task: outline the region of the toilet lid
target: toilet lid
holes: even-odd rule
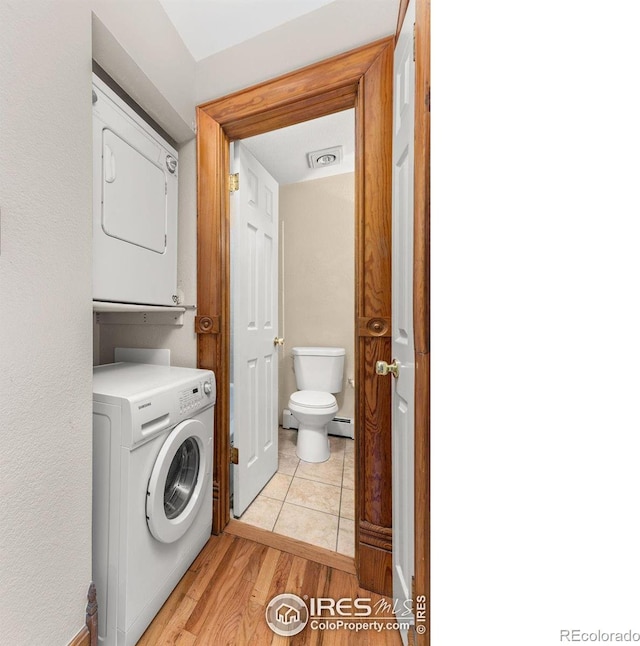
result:
[[[293,393],[290,398],[290,401],[294,404],[311,408],[332,408],[336,403],[336,399],[331,393],[320,391],[303,390]]]

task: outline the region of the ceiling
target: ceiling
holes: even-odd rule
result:
[[[332,33],[352,28],[361,35],[363,30],[371,33],[370,41],[394,33],[400,0],[158,0],[196,62],[305,16],[311,18],[314,25],[314,36],[324,35],[328,47],[332,44]],[[331,4],[329,12],[321,10]],[[354,24],[354,16],[357,16],[358,24]],[[318,17],[310,16],[315,12]],[[307,19],[304,24],[311,24]]]
[[[276,41],[302,39],[305,43],[305,55],[314,50],[317,61],[335,54],[336,41],[342,43],[342,51],[393,34],[396,28],[399,0],[159,0],[178,33],[196,62],[206,59],[226,50],[234,52],[234,56],[253,56],[263,37],[270,32]],[[276,179],[282,185],[354,171],[355,161],[355,137],[354,110],[343,112],[293,126],[245,140],[248,148]],[[309,169],[306,153],[339,145],[343,146],[343,159],[342,164],[319,169]],[[343,44],[351,41],[353,46],[345,48]]]
[[[355,117],[354,110],[350,109],[342,112],[277,130],[243,140],[251,152],[281,185],[295,183],[355,171]],[[310,169],[307,160],[307,153],[331,147],[342,145],[342,163],[322,168]]]
[[[331,3],[336,0],[159,0],[196,62],[247,40]]]

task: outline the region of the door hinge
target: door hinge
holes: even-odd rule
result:
[[[239,456],[238,449],[235,447],[231,447],[230,450],[230,463],[235,464],[239,464]]]
[[[414,23],[413,28],[413,62],[417,61],[416,60],[416,23]]]
[[[231,192],[235,192],[239,190],[239,173],[234,173],[236,174],[230,174],[229,177],[229,191]]]

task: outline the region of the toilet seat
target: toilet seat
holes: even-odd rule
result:
[[[330,393],[321,391],[301,390],[293,393],[290,397],[290,404],[292,404],[309,409],[326,410],[332,408],[337,405],[336,398]]]
[[[302,461],[315,463],[324,462],[330,458],[330,449],[327,425],[339,409],[337,402],[333,394],[325,391],[301,390],[291,394],[288,407],[292,414],[298,421],[298,434],[296,444],[296,454]]]

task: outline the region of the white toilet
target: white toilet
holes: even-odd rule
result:
[[[299,390],[291,395],[288,405],[289,410],[299,423],[296,452],[298,457],[304,461],[316,463],[328,460],[330,455],[327,425],[333,418],[338,410],[337,402],[333,394],[342,391],[345,353],[345,348],[329,347],[293,347],[293,352],[296,383]]]

